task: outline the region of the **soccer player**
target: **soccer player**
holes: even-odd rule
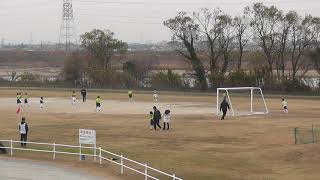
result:
[[[128,93],[129,101],[132,102],[133,98],[133,91],[129,90]]]
[[[30,106],[29,103],[28,98],[29,98],[27,93],[25,93],[24,98],[24,106],[28,105],[27,106],[29,107]]]
[[[288,113],[288,105],[287,101],[283,98],[282,99],[282,104],[284,113]]]
[[[225,96],[220,106],[220,111],[224,112],[223,113],[222,118],[221,116],[221,120],[224,120],[228,110],[230,110],[230,108],[229,104],[226,99],[226,98]]]
[[[154,91],[153,94],[153,98],[156,103],[158,100],[158,95],[157,91]]]
[[[87,92],[85,88],[84,87],[81,91],[81,95],[83,100],[83,102],[87,102],[86,101]]]
[[[22,98],[21,93],[17,93],[17,109],[16,113],[19,114],[21,110],[21,102],[22,104],[21,99]]]
[[[17,105],[21,105],[22,101],[21,103],[22,96],[21,93],[17,93]]]
[[[71,103],[74,107],[76,104],[76,95],[75,91],[73,91],[71,99]]]
[[[44,100],[42,96],[40,99],[40,110],[43,111],[44,107]]]
[[[100,96],[97,96],[96,101],[96,112],[99,111],[100,113],[101,109],[101,100]]]

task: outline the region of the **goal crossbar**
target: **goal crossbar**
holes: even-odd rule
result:
[[[217,114],[218,116],[220,112],[219,99],[219,94],[222,90],[226,92],[226,95],[229,101],[230,108],[233,116],[235,116],[235,113],[233,108],[231,99],[229,95],[229,90],[250,90],[251,94],[250,95],[250,113],[245,115],[267,114],[269,113],[267,105],[265,99],[264,95],[261,88],[257,87],[231,87],[229,88],[217,88]],[[254,90],[258,90],[259,91],[264,104],[265,110],[264,112],[254,112],[253,109],[253,94]]]

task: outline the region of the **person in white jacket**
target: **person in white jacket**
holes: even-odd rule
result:
[[[171,117],[170,110],[167,109],[167,111],[166,109],[163,115],[163,121],[164,123],[163,130],[170,130],[168,129],[170,128],[169,124],[171,120]],[[167,129],[166,129],[166,125],[167,125]]]

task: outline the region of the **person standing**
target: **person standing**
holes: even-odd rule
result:
[[[24,106],[28,105],[27,106],[29,107],[30,106],[29,103],[28,99],[29,97],[27,93],[25,93],[24,98]]]
[[[158,100],[159,95],[158,94],[156,90],[155,92],[154,90],[153,95],[154,102],[157,102]]]
[[[130,90],[128,92],[129,101],[132,102],[133,98],[133,92],[134,91]]]
[[[227,98],[224,98],[220,106],[220,113],[222,110],[223,114],[221,118],[221,120],[224,120],[228,110],[230,110],[230,108],[229,104],[226,99]]]
[[[288,103],[283,97],[282,99],[282,104],[284,113],[288,113]]]
[[[163,122],[164,120],[163,124],[164,124],[163,130],[168,130],[170,129],[169,122],[170,124],[171,119],[170,110],[167,109],[163,115]],[[167,129],[166,129],[166,125],[167,125]]]
[[[40,110],[43,111],[44,107],[44,101],[43,97],[40,97]]]
[[[74,90],[72,93],[71,102],[71,103],[74,107],[76,104],[76,94]]]
[[[22,103],[21,100],[22,98],[21,93],[17,93],[17,108],[16,113],[19,114],[21,110],[21,106],[22,108],[21,103]]]
[[[84,103],[85,102],[86,102],[87,91],[84,87],[81,91],[81,95]]]
[[[25,117],[22,117],[22,119],[20,123],[19,123],[20,139],[21,143],[21,147],[26,147],[27,145],[27,140],[28,130],[29,132],[28,124],[26,122]]]
[[[161,113],[156,107],[155,105],[153,108],[154,111],[153,116],[154,131],[155,130],[156,132],[158,126],[159,127],[161,131],[161,127],[159,123],[160,123],[161,117]]]
[[[97,96],[96,101],[96,112],[99,111],[100,113],[101,109],[101,100],[100,96]]]
[[[151,110],[149,114],[150,120],[150,129],[151,131],[154,127],[152,126],[154,126],[153,119],[153,113]]]

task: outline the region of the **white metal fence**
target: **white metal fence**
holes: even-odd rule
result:
[[[99,148],[95,147],[89,147],[78,145],[68,145],[60,144],[52,143],[54,144],[46,143],[30,142],[26,142],[10,140],[0,140],[0,142],[5,142],[5,147],[0,147],[0,149],[6,149],[11,156],[13,156],[15,150],[37,152],[52,153],[52,159],[55,160],[57,154],[78,155],[80,160],[85,156],[93,157],[95,162],[98,157],[100,165],[104,161],[108,161],[115,164],[120,166],[120,173],[123,174],[125,169],[128,169],[137,173],[143,175],[145,180],[149,179],[160,180],[153,174],[158,174],[158,176],[163,176],[169,179],[178,180],[183,180],[179,178],[174,174],[172,175],[159,170],[142,163],[132,160],[121,155],[116,154],[105,150],[100,147]],[[45,149],[37,148],[39,149],[27,148],[21,148],[14,145],[18,143],[25,143],[29,145],[40,145],[49,146],[49,149]],[[58,150],[58,148],[73,148],[68,151]],[[141,168],[135,168],[129,165],[130,164],[140,167]],[[87,150],[92,151],[92,153],[86,153]]]

